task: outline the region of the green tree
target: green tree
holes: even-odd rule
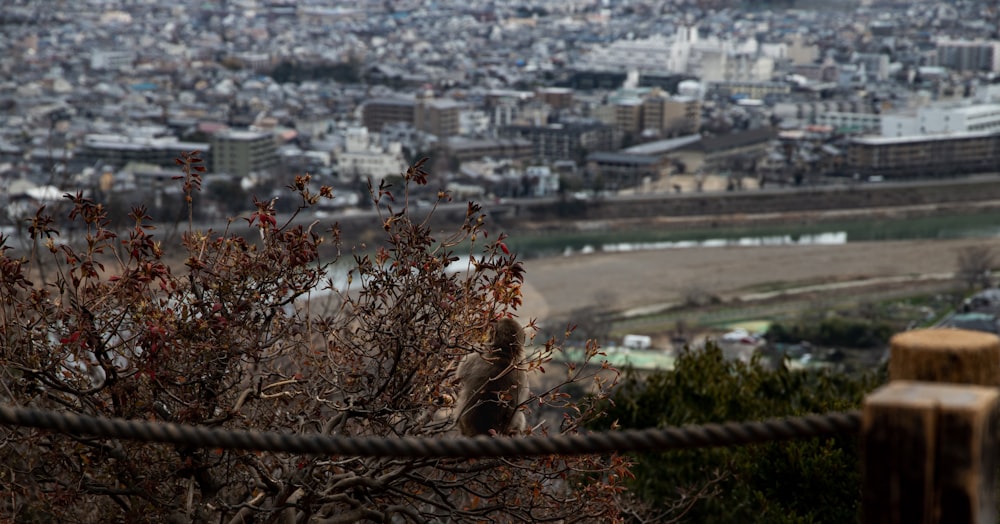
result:
[[[858,517],[861,481],[858,464],[858,444],[854,436],[835,437],[635,456],[634,480],[627,484],[635,497],[627,513],[636,516],[636,521],[669,520],[704,523],[754,522],[779,523],[818,522],[854,522]],[[710,345],[702,351],[682,351],[673,370],[654,373],[643,379],[630,372],[616,391],[606,421],[616,421],[622,428],[642,428],[751,420],[858,408],[864,395],[880,381],[875,375],[854,378],[835,374],[791,371],[784,367],[771,371],[756,360],[748,363],[725,359],[719,347]]]
[[[976,245],[963,248],[957,254],[957,268],[956,275],[970,290],[978,290],[990,287],[992,283],[992,271],[996,264],[996,257],[992,250],[989,246]]]
[[[220,209],[231,216],[236,215],[247,209],[249,202],[248,193],[241,185],[239,180],[235,178],[216,180],[206,186],[206,196],[217,204]]]
[[[0,402],[97,416],[165,421],[211,427],[366,437],[451,436],[456,362],[472,351],[483,351],[488,326],[499,317],[515,314],[524,270],[502,235],[488,234],[480,207],[470,202],[464,221],[448,236],[432,237],[429,218],[412,215],[408,187],[427,183],[420,163],[408,169],[399,188],[382,185],[370,189],[385,235],[373,245],[355,251],[341,283],[334,260],[320,259],[321,245],[340,246],[337,228],[323,233],[294,219],[279,223],[273,201],[254,201],[254,214],[221,232],[196,230],[192,213],[204,169],[196,154],[180,159],[189,230],[175,243],[162,244],[143,207],[132,209],[130,227],[120,233],[109,228],[105,206],[79,194],[71,196],[70,219],[78,221],[82,243],[59,242],[54,219],[41,208],[29,222],[32,248],[20,254],[0,239]],[[405,522],[618,520],[618,480],[628,474],[623,456],[550,457],[485,461],[328,457],[155,445],[0,427],[0,522]],[[595,381],[581,369],[561,374],[561,384],[536,394],[518,408],[534,413],[556,410],[562,425],[529,416],[530,432],[571,432],[599,414],[598,402],[571,403],[560,391],[567,384]],[[298,176],[289,188],[304,209],[334,195],[329,187],[312,188],[309,176]],[[550,339],[519,365],[536,374],[562,348]],[[465,271],[449,269],[460,262]]]
[[[824,347],[843,347],[869,349],[886,347],[892,334],[898,330],[888,323],[871,317],[865,318],[853,318],[835,315],[810,323],[801,320],[788,326],[776,323],[768,329],[767,338],[773,342],[794,343],[805,341]]]
[[[288,82],[299,83],[312,80],[332,80],[344,83],[359,83],[362,79],[361,63],[355,58],[351,57],[346,61],[339,62],[317,61],[283,60],[275,66],[269,75],[278,83],[284,83]]]

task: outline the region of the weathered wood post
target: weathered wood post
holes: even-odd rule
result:
[[[862,426],[863,523],[980,524],[996,523],[995,476],[997,461],[996,439],[1000,408],[1000,338],[992,334],[951,329],[931,329],[902,333],[892,338],[889,367],[890,383],[865,398]]]
[[[890,340],[889,381],[906,380],[980,385],[1000,388],[1000,338],[989,333],[956,329],[928,329],[905,332],[896,335]]]

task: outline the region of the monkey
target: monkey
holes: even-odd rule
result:
[[[516,434],[524,430],[526,423],[525,415],[518,407],[528,400],[528,389],[527,372],[517,367],[524,357],[523,344],[525,340],[524,330],[515,320],[504,318],[495,323],[489,351],[482,353],[474,352],[465,356],[459,365],[457,373],[461,388],[457,402],[458,426],[463,436]]]

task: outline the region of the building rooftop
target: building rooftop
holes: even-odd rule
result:
[[[366,101],[365,104],[391,105],[404,106],[413,106],[417,103],[414,99],[398,98],[392,98],[384,97],[382,98],[374,98]]]
[[[985,137],[997,134],[992,131],[976,131],[974,132],[961,132],[893,137],[872,136],[862,137],[858,137],[851,139],[852,143],[875,146],[884,145],[912,143],[951,140],[956,140]]]
[[[527,140],[519,138],[474,139],[470,138],[453,136],[445,139],[443,143],[446,147],[454,151],[467,150],[473,150],[505,145],[512,146],[530,147],[532,143]]]
[[[975,105],[955,107],[951,110],[955,113],[961,114],[965,116],[974,116],[986,113],[1000,112],[1000,104],[975,104]]]
[[[246,141],[263,139],[271,137],[268,133],[245,130],[233,130],[232,129],[219,131],[215,136],[219,138],[240,141]]]
[[[648,155],[656,155],[666,153],[683,147],[701,140],[702,138],[700,134],[692,134],[674,138],[645,143],[627,148],[622,151],[629,154]]]
[[[587,162],[594,161],[594,162],[607,163],[632,164],[643,165],[653,165],[659,162],[657,158],[653,156],[631,154],[610,152],[597,152],[587,155]]]
[[[466,104],[452,99],[431,99],[422,101],[424,104],[440,110],[447,109],[457,109],[466,107]]]

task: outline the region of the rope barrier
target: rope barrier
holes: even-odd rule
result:
[[[511,437],[412,437],[394,438],[329,436],[219,429],[196,426],[87,416],[71,413],[0,405],[0,424],[49,430],[74,435],[182,445],[190,447],[235,449],[303,454],[407,458],[466,458],[532,456],[553,454],[572,455],[618,452],[656,452],[703,447],[740,445],[773,441],[830,436],[860,432],[860,411],[853,411],[745,422],[732,422],[664,428],[600,432],[570,435]]]

